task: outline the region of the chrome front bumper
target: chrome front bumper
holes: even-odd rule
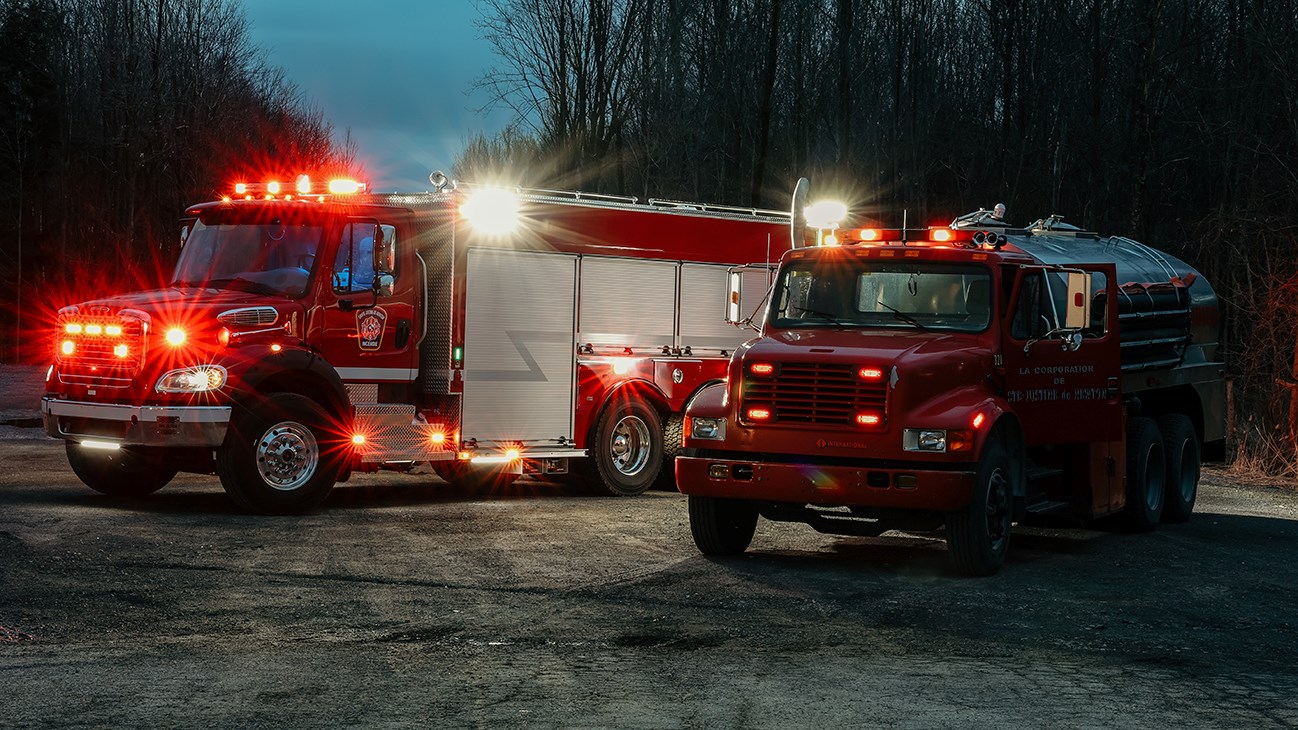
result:
[[[89,440],[110,442],[125,446],[198,447],[217,447],[224,441],[231,415],[231,408],[227,406],[145,406],[101,404],[61,400],[51,396],[44,396],[41,405],[45,430],[50,436],[80,442]]]

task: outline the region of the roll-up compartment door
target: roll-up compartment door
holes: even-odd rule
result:
[[[581,307],[579,337],[581,343],[638,348],[659,348],[674,344],[677,264],[673,262],[605,258],[586,256],[581,261]]]
[[[576,257],[569,255],[482,249],[472,249],[468,252],[464,359],[463,363],[464,397],[461,438],[483,441],[541,441],[572,438],[575,382]]]

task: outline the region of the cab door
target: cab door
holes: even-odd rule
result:
[[[322,273],[327,279],[324,312],[323,348],[327,359],[336,368],[344,382],[355,383],[411,382],[417,375],[418,323],[416,319],[420,272],[408,248],[404,228],[398,222],[367,218],[350,219],[344,226],[332,260],[321,266]],[[375,247],[384,261],[393,278],[391,292],[382,291],[376,285],[383,273],[375,268]]]
[[[1070,266],[1023,266],[1005,272],[1014,282],[1002,328],[1006,396],[1021,421],[1026,444],[1115,442],[1123,439],[1120,345],[1117,308],[1108,304],[1116,301],[1115,269],[1111,264]],[[1069,275],[1073,275],[1074,288],[1070,298]]]

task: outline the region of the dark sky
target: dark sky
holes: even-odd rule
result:
[[[265,51],[268,62],[281,67],[309,101],[321,108],[339,140],[349,128],[373,190],[427,190],[429,172],[438,169],[448,171],[466,139],[480,131],[490,135],[500,131],[510,119],[506,111],[478,112],[487,100],[481,93],[472,93],[474,83],[494,62],[493,52],[474,24],[479,16],[472,0],[248,0],[245,5],[253,43]]]

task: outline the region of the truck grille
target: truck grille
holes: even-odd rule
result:
[[[885,377],[878,381],[867,381],[858,376],[859,367],[855,365],[805,363],[782,363],[771,377],[745,376],[742,389],[742,401],[745,407],[759,405],[773,409],[773,420],[783,423],[802,423],[816,425],[854,425],[857,414],[866,411],[886,413],[888,387],[885,367]]]
[[[74,315],[60,320],[56,349],[56,359],[60,381],[66,384],[116,388],[129,387],[144,361],[146,325],[137,319],[98,316],[92,317]]]
[[[273,325],[278,318],[278,311],[273,307],[264,306],[262,307],[251,307],[229,310],[218,315],[217,319],[223,323],[233,326],[246,327],[266,326]]]

